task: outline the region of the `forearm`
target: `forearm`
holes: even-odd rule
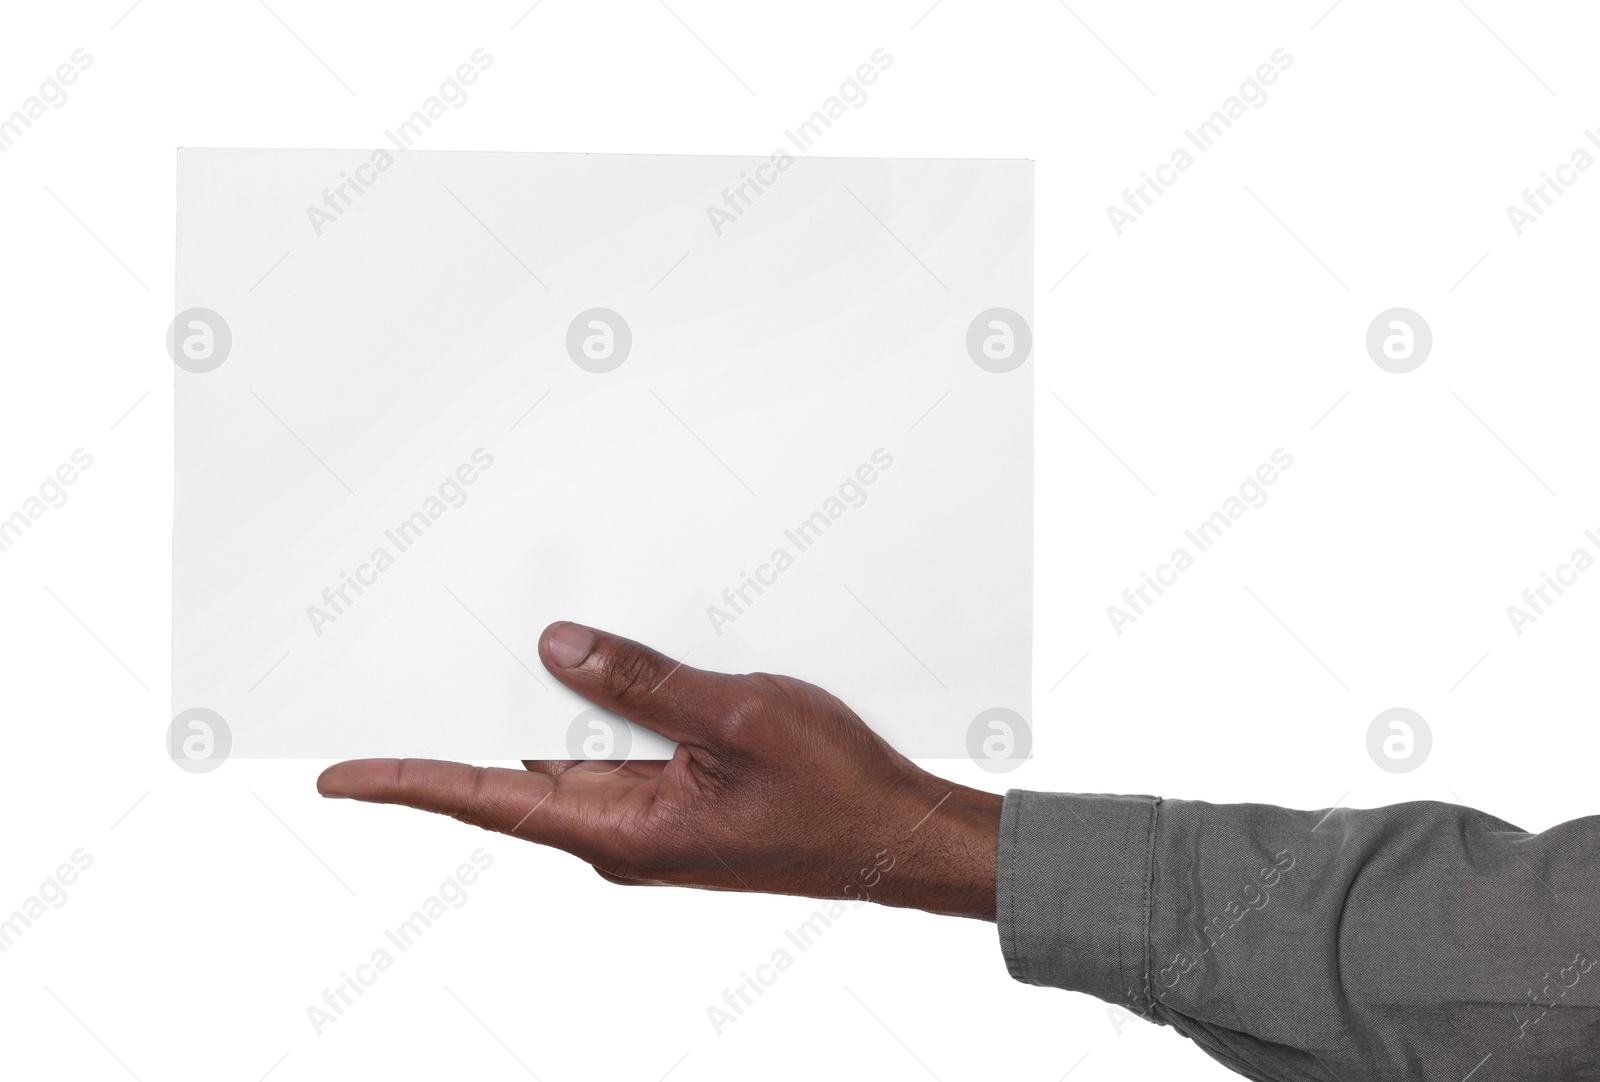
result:
[[[999,859],[998,921],[1007,963],[1018,980],[1087,992],[1174,1027],[1244,1075],[1266,1079],[1391,1078],[1455,1082],[1491,1056],[1504,1077],[1600,1078],[1600,1050],[1593,1038],[1600,1019],[1600,947],[1600,819],[1580,820],[1535,836],[1466,808],[1426,802],[1362,811],[1308,812],[1264,806],[1013,792],[1007,796]]]

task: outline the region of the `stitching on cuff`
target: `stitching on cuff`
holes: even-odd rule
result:
[[[1002,843],[1002,850],[1010,854],[1005,876],[1008,916],[1008,935],[1007,952],[1010,960],[1014,961],[1014,977],[1032,984],[1027,972],[1025,960],[1017,948],[1016,895],[1015,879],[1017,874],[1017,837],[1019,833],[1024,793],[1015,790],[1016,807],[1011,819],[1009,838]],[[1006,800],[1012,799],[1009,793]]]
[[[1156,796],[1150,806],[1150,819],[1147,840],[1147,862],[1143,900],[1143,926],[1141,934],[1141,944],[1143,959],[1143,977],[1141,989],[1142,999],[1141,1006],[1144,1017],[1149,1018],[1153,1015],[1153,1001],[1150,982],[1152,945],[1151,933],[1157,828],[1162,798]]]
[[[1116,979],[1118,984],[1123,986],[1119,991],[1129,1001],[1129,1005],[1137,1007],[1132,998],[1132,991],[1127,985],[1122,932],[1124,916],[1127,907],[1128,881],[1131,871],[1127,861],[1118,857],[1121,870],[1117,892],[1117,914],[1115,928],[1117,959]],[[1119,853],[1124,855],[1128,849],[1128,838],[1134,824],[1135,812],[1130,805],[1124,824],[1124,832]]]

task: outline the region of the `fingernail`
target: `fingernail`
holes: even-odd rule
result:
[[[584,661],[591,651],[595,636],[591,629],[572,623],[560,623],[549,632],[547,643],[548,654],[555,664],[563,668],[574,668]]]

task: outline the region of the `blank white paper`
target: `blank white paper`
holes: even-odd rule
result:
[[[190,149],[179,152],[173,658],[173,714],[222,720],[231,754],[254,757],[423,756],[483,759],[664,756],[669,742],[592,711],[542,669],[535,642],[547,623],[567,618],[628,635],[701,669],[782,672],[826,686],[907,755],[928,757],[1025,755],[1030,702],[1032,530],[1032,164],[1024,161],[827,159],[388,151]]]

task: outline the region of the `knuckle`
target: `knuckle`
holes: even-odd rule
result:
[[[775,696],[757,683],[747,683],[728,698],[723,706],[720,727],[724,740],[737,746],[745,743],[767,727],[772,711]]]
[[[467,803],[472,808],[482,808],[485,803],[485,786],[488,776],[488,769],[482,765],[473,766]]]
[[[609,692],[620,701],[634,701],[649,694],[656,682],[657,659],[652,652],[636,644],[629,643],[617,647],[605,661],[604,682]]]
[[[753,710],[767,710],[786,707],[801,707],[806,705],[814,689],[808,684],[792,677],[759,672],[744,676],[743,696],[749,700],[748,707]]]
[[[498,829],[499,816],[493,802],[486,794],[485,788],[488,777],[488,767],[474,766],[464,793],[464,798],[451,813],[451,817],[469,825],[485,830],[494,831]]]

